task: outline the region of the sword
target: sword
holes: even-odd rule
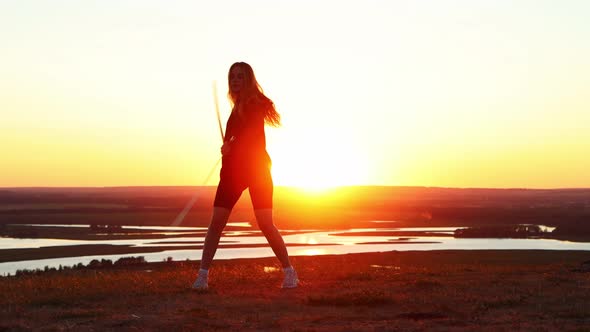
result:
[[[188,213],[198,198],[199,194],[195,192],[195,194],[171,224],[171,226],[179,226],[183,222],[184,218]],[[213,81],[212,88],[213,86],[213,96],[218,123],[222,141],[223,142],[225,137],[221,120],[218,98],[216,81]],[[207,183],[213,174],[215,170],[218,166],[222,159],[223,158],[219,158],[208,174],[203,183],[203,187]]]
[[[215,106],[216,115],[217,115],[218,124],[222,140],[222,142],[224,141],[224,137],[225,137],[222,125],[220,112],[219,110],[219,106],[217,90],[217,86],[216,81],[213,81],[213,95]]]

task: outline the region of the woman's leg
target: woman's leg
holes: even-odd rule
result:
[[[205,239],[201,262],[200,269],[204,270],[208,270],[210,266],[218,246],[219,242],[222,232],[226,225],[230,214],[231,210],[226,208],[220,207],[214,207],[211,222],[208,228],[207,234]]]
[[[255,209],[254,211],[258,225],[260,229],[266,238],[270,245],[273,251],[279,260],[283,268],[287,268],[291,266],[289,259],[288,252],[282,237],[273,222],[272,213],[273,209]]]

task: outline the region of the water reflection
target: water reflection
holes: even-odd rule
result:
[[[279,268],[275,267],[265,266],[264,268],[264,272],[267,273],[271,273],[278,272],[279,270]]]
[[[176,231],[197,230],[206,230],[208,227],[195,227],[173,226],[135,226],[137,225],[129,226],[124,225],[120,227],[123,229],[133,229],[156,230]],[[20,224],[18,225],[27,226],[50,227],[61,227],[84,228],[88,228],[92,226],[89,224]],[[248,222],[229,222],[226,226],[241,227],[251,227],[251,224]]]
[[[327,251],[323,248],[321,249],[301,249],[289,250],[291,251],[291,255],[298,256],[311,256],[322,255],[326,255]]]
[[[377,268],[388,269],[399,270],[402,268],[398,266],[384,265],[377,265],[373,264],[375,265],[370,265],[370,267]]]
[[[475,250],[498,249],[590,250],[590,243],[580,243],[546,239],[486,239],[454,238],[450,235],[457,228],[449,227],[424,227],[402,228],[385,227],[381,228],[366,228],[332,231],[307,230],[303,233],[292,234],[284,233],[284,239],[292,256],[305,255],[319,255],[370,252],[420,250]],[[204,240],[205,232],[172,238],[152,239],[83,240],[37,239],[20,239],[0,237],[0,249],[19,249],[58,246],[69,246],[95,244],[103,244],[129,246],[130,250],[135,247],[168,247],[167,250],[149,253],[85,256],[0,263],[0,275],[12,274],[19,269],[31,269],[75,265],[79,263],[87,264],[94,259],[108,259],[115,261],[121,257],[136,256],[144,256],[147,261],[162,261],[170,257],[175,260],[195,260],[201,258],[201,249],[186,249],[187,246],[201,246]],[[270,257],[275,256],[264,238],[258,230],[251,229],[225,231],[215,258],[224,259]],[[204,231],[205,227],[124,226],[123,229],[134,231],[132,229],[153,230],[153,232],[136,233],[146,235],[164,233],[175,233],[185,234],[189,231]],[[435,233],[435,236],[416,236],[400,237],[400,232],[422,232]],[[250,223],[232,223],[228,225],[238,227],[250,227]],[[80,225],[52,225],[56,227],[80,227]],[[239,246],[263,245],[259,247],[239,248]],[[185,248],[176,250],[168,249],[176,246]],[[383,235],[387,232],[395,232],[397,235]],[[228,244],[236,246],[231,248],[223,247]]]

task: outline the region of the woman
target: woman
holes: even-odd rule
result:
[[[270,171],[270,158],[267,152],[264,128],[265,123],[275,126],[280,125],[280,116],[277,112],[272,101],[265,96],[255,77],[252,67],[245,62],[237,62],[231,66],[228,74],[229,98],[233,106],[232,112],[227,122],[224,143],[221,149],[222,157],[222,166],[219,183],[214,202],[213,216],[205,240],[200,267],[197,278],[193,285],[194,289],[208,289],[208,271],[219,243],[220,237],[233,207],[245,189],[249,189],[257,223],[283,267],[284,275],[283,288],[295,288],[298,284],[297,274],[290,263],[286,246],[272,219],[272,205],[273,183]]]

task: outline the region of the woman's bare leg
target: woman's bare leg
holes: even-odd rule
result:
[[[218,246],[219,242],[222,232],[226,225],[231,211],[230,209],[219,207],[214,207],[213,211],[213,215],[207,233],[204,244],[200,266],[201,270],[208,270],[210,266]]]
[[[289,259],[288,252],[282,237],[273,222],[272,213],[272,209],[255,209],[254,211],[258,225],[260,229],[266,238],[270,245],[273,251],[284,269],[291,266]]]

